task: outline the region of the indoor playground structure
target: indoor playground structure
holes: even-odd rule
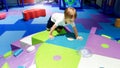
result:
[[[17,6],[13,7],[9,7],[10,4],[9,4],[7,0],[0,0],[0,7],[3,6],[0,10],[0,68],[120,68],[120,17],[120,10],[119,3],[120,5],[120,0],[53,0],[57,2],[52,3],[50,3],[54,1],[50,0],[15,0],[17,5]],[[82,37],[84,39],[80,40],[77,40],[73,32],[73,28],[69,25],[65,26],[65,28],[63,28],[61,32],[57,32],[55,29],[53,32],[54,38],[52,39],[49,38],[49,32],[50,31],[46,30],[46,25],[51,15],[56,12],[64,12],[64,9],[68,7],[73,7],[77,9],[77,17],[75,21],[76,26],[78,33],[78,35]],[[99,9],[89,5],[88,4],[83,6],[84,1],[94,1],[94,4],[98,5]],[[50,1],[46,3],[43,2],[39,4],[37,1]],[[106,14],[110,14],[112,13],[116,14],[113,17]],[[79,11],[79,9],[81,10],[82,9],[84,11]],[[118,15],[116,18],[114,17]],[[2,6],[1,4],[2,1]],[[88,2],[91,3],[93,2]]]
[[[68,7],[73,7],[77,9],[78,9],[82,8],[82,0],[60,0],[60,9],[64,9]]]
[[[71,31],[64,29],[59,33],[56,31],[52,32],[55,37],[54,39],[49,39],[49,31],[47,31],[47,30],[36,33],[23,38],[11,44],[12,50],[14,57],[10,58],[13,59],[16,57],[20,57],[19,61],[16,59],[16,61],[8,61],[11,60],[8,58],[6,62],[6,60],[2,58],[2,60],[5,60],[3,65],[2,68],[17,68],[15,67],[22,68],[59,68],[86,68],[90,67],[95,68],[114,68],[115,65],[115,68],[119,68],[120,66],[120,60],[117,59],[120,59],[120,54],[118,54],[120,45],[120,42],[113,40],[107,36],[105,35],[100,36],[100,35],[95,34],[95,33],[97,29],[96,27],[92,27],[90,33],[83,33],[85,32],[78,33],[78,35],[83,37],[83,40],[77,40],[75,39],[73,34]],[[24,65],[20,65],[22,60],[24,62],[25,62],[23,58],[28,55],[33,57],[26,59],[26,61],[29,60],[29,61],[28,63]],[[11,52],[5,56],[4,54],[5,59],[6,58],[7,58],[10,53],[11,55]],[[25,56],[21,56],[20,54],[25,54]],[[16,64],[12,64],[15,62],[16,62]],[[68,31],[69,31],[71,33],[68,33]],[[24,52],[22,51],[25,50]],[[104,63],[103,61],[104,59]],[[32,59],[30,60],[29,59]],[[32,66],[29,66],[30,65]]]

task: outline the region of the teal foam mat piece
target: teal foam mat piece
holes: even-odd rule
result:
[[[89,33],[78,33],[78,35],[83,37],[83,40],[76,40],[73,33],[66,33],[68,34],[56,36],[54,39],[49,39],[45,42],[48,43],[53,44],[65,47],[71,48],[77,50],[84,48],[86,44],[87,38],[88,40]],[[71,37],[75,39],[71,41],[66,38],[68,38]]]

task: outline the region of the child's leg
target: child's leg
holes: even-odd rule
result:
[[[57,32],[61,32],[64,27],[65,26],[59,26],[56,28]]]
[[[47,24],[47,29],[49,29],[50,31],[50,29],[54,24],[55,23],[51,21],[51,17],[50,17]]]

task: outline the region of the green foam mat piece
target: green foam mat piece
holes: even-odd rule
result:
[[[120,43],[120,40],[118,40],[118,43]]]
[[[112,39],[110,36],[103,34],[100,36],[106,37],[104,38]]]
[[[73,49],[67,48],[60,46],[52,45],[54,44],[43,43],[38,49],[37,53],[36,54],[36,60],[35,58],[36,62],[36,68],[77,68],[81,57],[81,55],[79,55],[77,51]]]
[[[10,68],[7,62],[3,64],[2,68]]]
[[[109,45],[107,44],[101,44],[101,47],[104,48],[109,48]]]
[[[49,31],[46,30],[41,32],[35,34],[35,35],[32,36],[32,45],[33,45],[37,44],[42,43],[49,39]],[[56,36],[56,35],[65,34],[66,32],[63,28],[62,30],[59,34],[57,31],[53,31],[53,35]]]
[[[6,58],[12,55],[12,51],[10,51],[4,54],[4,58]]]

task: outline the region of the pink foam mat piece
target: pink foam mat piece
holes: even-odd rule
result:
[[[97,29],[96,27],[92,27],[90,33],[91,34],[95,34],[95,33]]]
[[[113,40],[108,39],[95,34],[90,34],[90,35],[86,44],[86,47],[84,47],[90,50],[91,50],[92,53],[101,55],[110,57],[120,59],[120,52],[119,54],[120,50],[120,44]],[[109,45],[109,48],[103,48],[101,45],[101,44],[105,44]]]

